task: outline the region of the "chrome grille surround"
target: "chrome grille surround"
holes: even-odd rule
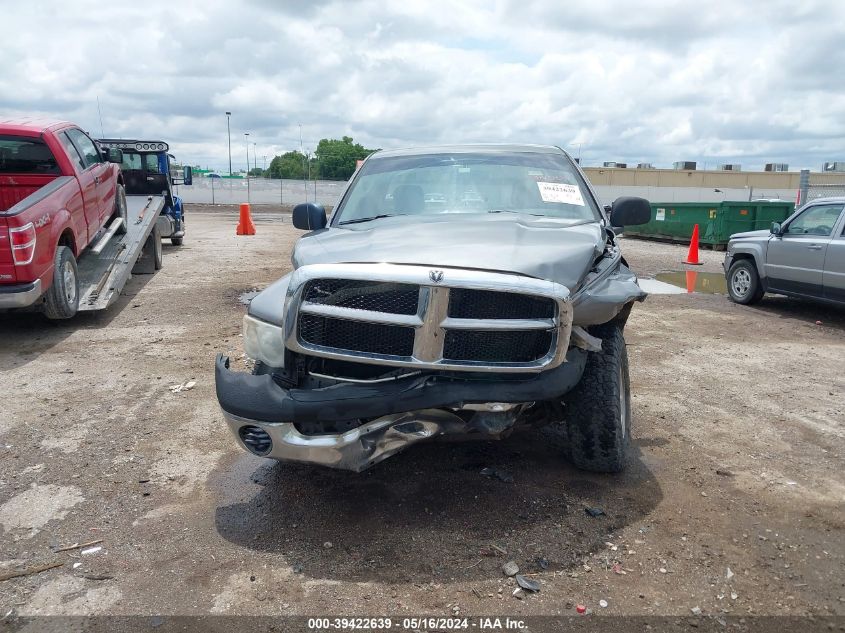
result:
[[[437,268],[444,273],[440,281],[434,283],[429,273],[434,269],[426,266],[375,263],[371,264],[318,264],[303,266],[292,273],[285,302],[284,334],[286,348],[307,355],[357,362],[422,369],[462,371],[484,371],[506,373],[536,372],[556,367],[564,361],[569,344],[573,314],[569,290],[561,284],[513,274],[450,268]],[[360,352],[316,345],[302,340],[299,331],[300,315],[313,315],[327,318],[404,327],[414,329],[413,352],[405,356]],[[309,282],[318,279],[354,280],[417,285],[419,289],[417,314],[395,314],[303,301],[303,291]],[[529,362],[495,362],[472,360],[451,360],[443,358],[446,334],[450,330],[466,330],[486,332],[548,331],[551,339],[548,354]],[[556,313],[553,318],[520,319],[477,319],[448,317],[451,288],[510,293],[552,299],[556,305]]]

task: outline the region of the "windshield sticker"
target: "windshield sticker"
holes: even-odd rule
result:
[[[537,184],[543,202],[559,203],[575,205],[581,206],[585,206],[579,187],[574,185],[543,182],[538,182]]]

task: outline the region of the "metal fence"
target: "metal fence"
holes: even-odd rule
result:
[[[244,202],[261,205],[294,205],[304,202],[314,202],[327,206],[333,206],[346,184],[346,181],[298,180],[284,180],[260,178],[240,179],[195,177],[191,186],[179,186],[177,192],[186,203],[218,204],[238,204]]]
[[[815,199],[823,197],[835,197],[833,196],[845,197],[845,182],[841,182],[839,183],[815,184],[808,185],[806,202],[809,202]]]

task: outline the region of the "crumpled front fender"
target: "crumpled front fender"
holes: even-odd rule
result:
[[[644,301],[648,294],[639,287],[636,275],[626,266],[620,263],[616,269],[607,274],[600,274],[592,282],[587,284],[573,297],[574,315],[573,325],[583,326],[596,325],[608,322],[615,318],[626,306],[634,301]]]

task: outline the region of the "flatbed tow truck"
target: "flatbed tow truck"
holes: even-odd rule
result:
[[[109,234],[112,230],[111,226],[99,241],[78,260],[78,268],[80,289],[79,312],[104,310],[117,300],[122,289],[132,274],[151,274],[162,267],[162,242],[156,221],[165,203],[163,196],[126,195],[127,231],[122,235]]]

